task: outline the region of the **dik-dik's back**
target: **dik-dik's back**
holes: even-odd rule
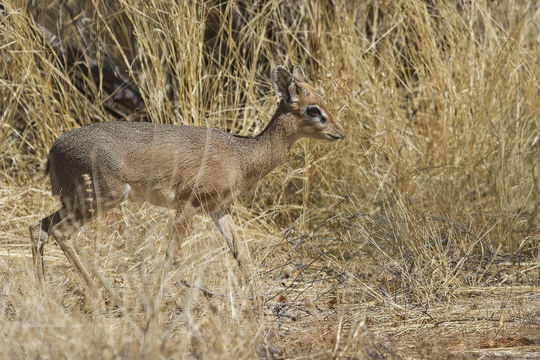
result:
[[[247,155],[243,142],[249,142],[249,138],[241,138],[213,129],[163,124],[119,122],[109,122],[96,124],[74,130],[63,135],[54,143],[49,154],[48,167],[53,193],[72,202],[81,203],[80,195],[89,196],[82,188],[84,174],[88,174],[92,179],[98,200],[112,200],[121,196],[128,196],[136,200],[147,200],[158,205],[166,205],[163,201],[172,203],[182,191],[215,192],[225,187],[242,186],[241,180],[242,168],[238,162],[240,157]]]

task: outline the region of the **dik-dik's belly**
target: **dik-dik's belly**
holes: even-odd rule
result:
[[[199,208],[209,213],[213,213],[217,209],[226,208],[234,201],[234,192],[228,189],[224,191],[214,191],[206,189],[187,189],[163,188],[150,185],[131,185],[127,184],[124,193],[125,198],[135,202],[148,202],[154,205],[175,209],[182,208],[184,204],[189,203],[195,208]]]
[[[175,189],[169,188],[162,188],[151,186],[153,185],[126,184],[124,195],[125,199],[129,199],[130,201],[142,203],[143,202],[148,202],[154,205],[162,207],[174,208],[178,208],[178,201]]]

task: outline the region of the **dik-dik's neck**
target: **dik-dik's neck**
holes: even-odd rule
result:
[[[256,137],[251,139],[251,150],[247,160],[247,175],[251,182],[255,182],[268,173],[282,162],[286,157],[289,150],[298,138],[298,132],[297,125],[287,105],[282,101],[279,106],[278,109],[265,129]]]

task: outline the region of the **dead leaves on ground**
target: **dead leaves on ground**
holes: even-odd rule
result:
[[[529,339],[524,337],[520,338],[504,337],[493,339],[488,339],[483,342],[481,346],[483,348],[495,348],[508,347],[529,346],[536,345],[535,341]]]

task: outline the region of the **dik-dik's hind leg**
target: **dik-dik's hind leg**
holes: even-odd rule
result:
[[[77,188],[78,193],[72,198],[65,198],[61,201],[68,201],[69,215],[56,224],[50,232],[64,253],[79,275],[84,280],[85,284],[90,290],[95,291],[99,290],[96,283],[81,260],[73,245],[73,236],[78,233],[79,228],[96,217],[104,215],[111,209],[117,206],[126,199],[130,188],[126,183],[115,178],[106,177],[99,173],[97,168],[94,176],[100,179],[98,183],[93,182],[91,176],[87,174],[83,174],[84,184]]]
[[[73,237],[79,230],[81,226],[98,216],[102,216],[109,210],[115,207],[125,199],[119,196],[113,197],[108,198],[110,199],[98,201],[95,205],[90,201],[86,201],[80,204],[75,204],[70,211],[69,215],[65,217],[52,228],[50,232],[70,262],[75,268],[77,272],[82,278],[89,289],[98,290],[96,283],[81,260],[73,245]]]
[[[75,268],[78,273],[83,279],[86,285],[91,289],[97,289],[96,284],[75,250],[71,239],[73,235],[77,233],[78,230],[77,225],[82,225],[83,220],[89,220],[87,218],[76,220],[77,216],[72,213],[54,226],[51,232],[52,235],[70,262]]]
[[[172,260],[173,262],[177,259],[180,248],[183,241],[187,234],[189,224],[194,215],[198,212],[199,208],[195,206],[189,202],[186,202],[183,206],[178,209],[176,213],[176,218],[174,222],[175,230],[171,240],[169,242],[166,254],[167,259]]]
[[[29,226],[32,255],[34,268],[39,285],[42,286],[44,279],[44,266],[43,259],[44,247],[48,240],[50,234],[53,227],[61,221],[67,216],[67,209],[63,206],[61,209],[50,215],[44,218],[37,224]]]

